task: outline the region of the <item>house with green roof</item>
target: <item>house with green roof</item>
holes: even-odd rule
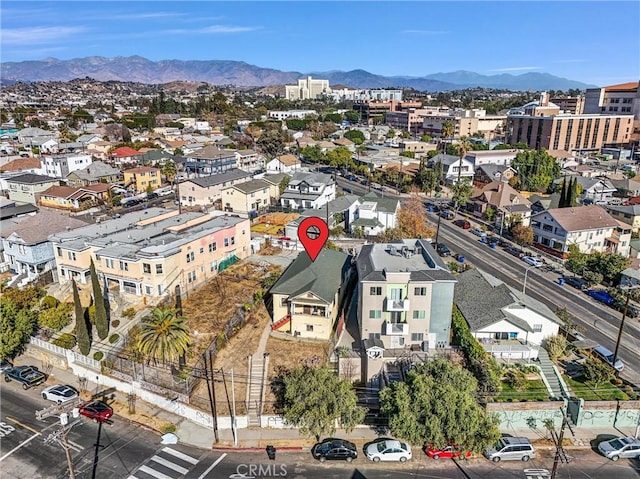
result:
[[[287,333],[295,337],[322,340],[329,340],[334,330],[344,328],[343,313],[343,297],[354,272],[352,266],[352,257],[342,252],[327,249],[323,249],[315,261],[311,261],[309,255],[304,251],[299,254],[269,291],[266,301],[272,321],[272,330]]]

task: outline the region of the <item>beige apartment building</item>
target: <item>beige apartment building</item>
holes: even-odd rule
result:
[[[78,284],[90,283],[90,262],[94,261],[99,277],[105,281],[110,291],[142,296],[163,297],[179,285],[184,293],[190,291],[238,260],[246,258],[250,253],[250,223],[248,219],[231,215],[213,216],[197,212],[183,213],[162,208],[151,208],[127,214],[122,217],[51,235],[49,239],[53,246],[59,282],[63,283],[74,278]]]
[[[239,184],[251,180],[251,173],[238,169],[231,169],[222,173],[190,179],[180,182],[178,191],[181,204],[185,206],[202,206],[209,207],[213,205],[222,210],[222,189],[226,187]]]
[[[581,96],[576,97],[557,97],[551,98],[551,102],[559,107],[559,109],[565,113],[581,115],[581,114],[585,113],[584,109],[585,103],[585,98]],[[598,113],[596,112],[590,112],[593,113]]]
[[[296,100],[315,99],[321,95],[331,93],[331,89],[329,85],[329,80],[317,79],[313,79],[310,75],[307,78],[297,80],[297,85],[285,85],[285,97],[289,100]]]
[[[578,115],[560,114],[549,116],[522,115],[517,114],[508,116],[507,142],[511,144],[524,143],[530,147],[536,149],[572,151],[595,151],[608,146],[625,146],[630,142],[633,126],[633,115],[610,115],[588,114]]]
[[[222,199],[224,210],[243,214],[256,213],[270,205],[270,184],[264,180],[259,179],[252,180],[228,187],[222,190]]]

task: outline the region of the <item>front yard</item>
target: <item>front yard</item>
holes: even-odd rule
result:
[[[594,388],[594,384],[585,380],[584,376],[576,376],[572,378],[563,374],[563,378],[574,396],[579,397],[587,401],[603,401],[626,400],[630,399],[627,394],[612,383],[608,381]]]
[[[534,379],[530,380],[527,380],[523,388],[517,389],[506,381],[502,381],[502,388],[499,395],[495,398],[496,402],[519,402],[528,401],[545,401],[549,400],[549,394],[545,385],[541,379]]]

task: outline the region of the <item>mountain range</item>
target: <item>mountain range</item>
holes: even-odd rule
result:
[[[331,84],[341,84],[356,88],[396,88],[405,87],[423,91],[449,91],[476,87],[526,91],[583,89],[595,86],[545,73],[532,72],[515,75],[505,73],[496,75],[484,75],[468,71],[430,74],[422,77],[398,76],[382,76],[363,70],[320,72],[305,73],[265,68],[238,61],[214,60],[170,60],[152,61],[139,56],[109,58],[95,56],[65,60],[47,58],[42,60],[0,63],[0,78],[4,85],[16,82],[63,81],[88,77],[101,81],[127,81],[151,84],[161,84],[173,81],[191,81],[206,82],[213,85],[260,86],[295,84],[297,79],[310,75],[317,78],[328,79]]]

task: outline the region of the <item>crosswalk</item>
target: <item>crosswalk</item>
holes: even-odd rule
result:
[[[128,479],[148,479],[152,478],[159,479],[176,479],[186,475],[200,460],[170,447],[164,447],[137,469],[132,475],[128,476]]]

